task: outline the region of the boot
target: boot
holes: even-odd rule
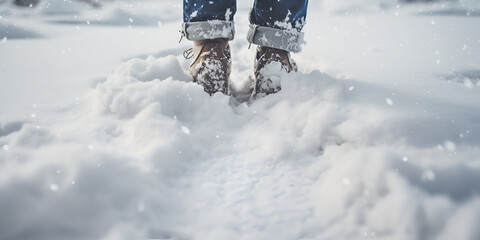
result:
[[[220,92],[226,95],[229,95],[229,78],[231,71],[231,57],[230,48],[227,40],[221,39],[215,39],[213,40],[204,40],[201,44],[193,46],[193,61],[190,66],[189,71],[195,82],[204,87],[204,91],[211,95],[217,92]]]
[[[275,93],[281,90],[280,80],[277,74],[273,73],[269,73],[266,67],[271,64],[280,63],[280,71],[284,71],[288,73],[293,71],[296,72],[298,67],[291,57],[288,51],[267,47],[258,46],[257,48],[254,66],[255,81],[253,87],[253,97],[260,96],[264,96]]]

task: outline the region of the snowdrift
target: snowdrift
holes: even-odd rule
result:
[[[299,72],[282,76],[282,91],[247,104],[235,104],[229,96],[205,94],[185,71],[188,62],[180,57],[183,45],[177,47],[178,36],[171,36],[179,21],[171,9],[180,3],[173,1],[125,1],[106,3],[99,9],[77,3],[44,1],[29,13],[5,3],[0,10],[0,31],[7,29],[10,35],[0,43],[0,52],[17,54],[0,54],[0,97],[12,106],[0,105],[0,239],[343,239],[452,239],[475,240],[480,238],[480,155],[479,70],[477,36],[474,0],[399,7],[397,1],[325,1],[312,3],[312,14],[311,23],[328,22],[330,36],[313,26],[309,28],[307,52],[295,56],[301,68]],[[437,52],[426,47],[417,50],[418,59],[405,59],[398,53],[407,51],[390,48],[383,41],[396,43],[399,30],[371,44],[368,50],[358,47],[363,40],[344,36],[360,24],[369,35],[386,28],[384,22],[397,26],[412,27],[423,36],[431,36],[426,26],[435,26],[434,30],[449,31],[451,25],[466,39],[437,37],[433,31],[433,45],[441,46]],[[43,108],[29,102],[31,88],[38,82],[46,84],[52,80],[66,82],[62,91],[82,86],[80,95],[70,102],[47,102]],[[134,34],[151,36],[162,33],[170,44],[157,44],[159,53],[139,51],[133,41],[126,47],[76,47],[78,42],[93,43],[92,36],[103,36],[110,45]],[[233,87],[239,87],[251,72],[251,56],[245,41],[237,40],[231,43],[234,54]],[[69,68],[72,77],[64,79],[61,70],[87,56],[94,66],[115,57],[102,71],[103,75],[87,67]],[[358,68],[354,61],[368,64],[367,74],[351,77],[330,66],[338,67],[345,72]],[[20,56],[25,55],[37,62],[36,67],[17,73]],[[433,14],[435,9],[462,9],[463,13],[450,15]],[[334,43],[344,42],[357,50],[345,55]],[[392,52],[398,58],[388,58],[399,70],[395,72],[381,65]],[[32,105],[22,118],[14,114],[20,104]],[[45,49],[59,52],[64,58],[44,59]],[[337,66],[323,46],[327,43],[340,60]],[[58,65],[58,72],[48,74],[38,66]],[[43,35],[35,39],[27,30],[28,24],[37,26],[33,31]],[[440,64],[434,60],[453,51],[462,53],[445,57]],[[12,85],[22,89],[18,93],[6,95]],[[88,78],[76,83],[73,78],[87,74]],[[407,65],[408,77],[398,81]],[[250,3],[239,3],[240,9],[248,9]],[[247,30],[242,24],[238,30],[239,36]],[[23,75],[31,72],[40,76],[28,78]],[[429,54],[433,55],[432,62],[423,61]],[[347,12],[356,16],[340,18]]]

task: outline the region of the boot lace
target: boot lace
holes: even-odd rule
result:
[[[192,58],[194,54],[193,52],[193,48],[188,48],[190,49],[186,49],[183,53],[183,55],[185,59],[190,59]]]

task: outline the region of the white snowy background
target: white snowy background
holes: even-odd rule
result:
[[[302,53],[294,55],[301,71],[282,77],[282,92],[258,100],[250,105],[231,105],[228,97],[220,94],[209,97],[186,73],[189,61],[180,56],[192,43],[178,42],[182,11],[181,0],[100,1],[101,8],[70,0],[43,0],[36,8],[18,8],[9,1],[1,0],[0,10],[0,239],[278,239],[332,239],[479,240],[480,233],[480,2],[476,0],[445,1],[432,4],[406,4],[391,0],[335,0],[311,1],[305,31],[307,44]],[[248,27],[247,15],[252,1],[239,1],[236,18],[237,36],[231,44],[233,55],[232,85],[239,86],[252,74],[254,49],[249,49],[245,38]]]

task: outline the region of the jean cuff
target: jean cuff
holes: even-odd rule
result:
[[[251,24],[248,33],[247,38],[248,42],[261,46],[269,47],[283,50],[296,53],[301,52],[302,46],[305,42],[303,33],[295,29],[280,29],[269,27],[262,26]]]
[[[216,20],[208,20],[210,21],[190,22],[186,22],[182,24],[182,35],[187,39],[192,41],[222,38],[227,38],[225,39],[233,40],[235,33],[235,27],[233,21]]]

